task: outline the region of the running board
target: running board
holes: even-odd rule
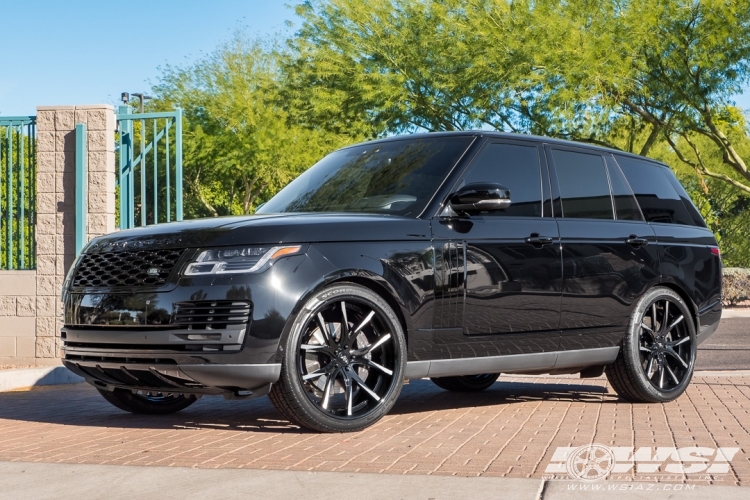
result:
[[[619,352],[619,346],[612,347],[565,351],[471,358],[447,359],[423,361],[408,361],[405,373],[405,379],[431,377],[438,377],[472,375],[487,373],[511,373],[532,372],[601,365],[607,365],[615,360]]]

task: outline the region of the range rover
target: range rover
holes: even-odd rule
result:
[[[672,171],[661,163],[624,152],[548,138],[481,131],[419,134],[357,144],[331,153],[290,183],[252,216],[226,217],[160,224],[117,232],[92,240],[73,264],[64,285],[64,365],[96,387],[105,399],[124,411],[161,415],[184,409],[202,396],[221,395],[232,400],[267,396],[292,423],[321,432],[357,431],[374,423],[392,408],[406,379],[428,378],[447,391],[479,391],[489,388],[501,373],[603,375],[622,399],[635,402],[667,402],[680,396],[692,380],[697,346],[715,331],[721,315],[721,263],[718,243]]]

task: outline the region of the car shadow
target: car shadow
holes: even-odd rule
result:
[[[72,386],[41,387],[26,391],[0,393],[0,419],[74,426],[103,427],[129,429],[212,429],[254,432],[306,434],[310,432],[291,423],[278,412],[266,397],[251,400],[227,401],[220,397],[204,397],[185,410],[171,415],[133,415],[110,406],[88,383]],[[472,407],[499,406],[532,401],[559,401],[605,403],[618,402],[617,396],[608,393],[606,388],[598,385],[574,383],[553,383],[497,382],[487,390],[476,393],[458,393],[441,390],[428,380],[414,380],[404,386],[401,396],[389,414],[401,415]]]

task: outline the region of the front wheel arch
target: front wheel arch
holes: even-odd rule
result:
[[[337,272],[335,276],[326,277],[318,282],[300,297],[292,312],[289,316],[279,338],[278,346],[274,358],[268,362],[281,362],[284,354],[282,347],[286,344],[296,319],[305,303],[312,297],[324,289],[333,285],[350,283],[363,286],[379,296],[389,305],[396,315],[404,334],[404,338],[408,349],[409,341],[409,332],[411,328],[411,322],[407,320],[408,314],[404,312],[404,306],[396,298],[396,293],[380,275],[373,275],[371,271],[355,270]]]

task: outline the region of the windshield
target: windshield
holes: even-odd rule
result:
[[[472,141],[472,136],[447,137],[443,136],[365,144],[340,150],[328,155],[294,180],[256,212],[260,214],[288,212],[365,212],[416,216],[422,211],[451,169]]]

